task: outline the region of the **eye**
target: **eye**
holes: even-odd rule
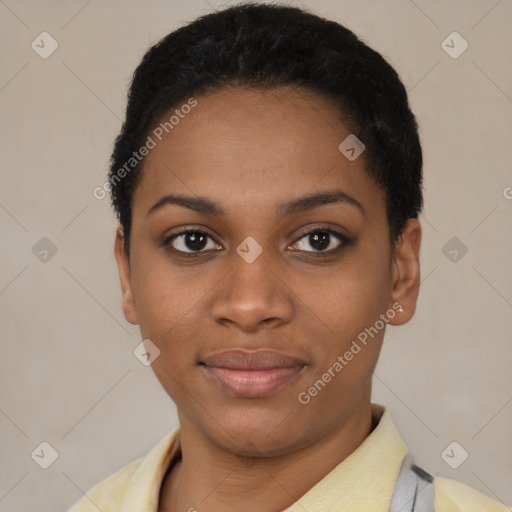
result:
[[[180,231],[169,236],[163,241],[163,246],[170,246],[172,251],[186,257],[193,257],[209,251],[223,249],[209,234],[204,231],[197,229],[184,228]],[[297,249],[304,252],[315,253],[319,255],[334,253],[338,251],[344,246],[350,245],[351,240],[342,234],[335,231],[329,228],[316,228],[305,233],[290,246],[293,249]],[[309,251],[308,246],[313,248]]]
[[[341,234],[328,228],[317,228],[305,233],[295,242],[290,247],[306,252],[321,253],[331,253],[335,252],[345,245],[349,245],[350,241],[348,238]],[[307,249],[308,246],[313,247],[312,251]]]
[[[212,249],[217,249],[221,248],[206,232],[196,229],[185,229],[168,237],[164,240],[163,245],[167,246],[170,245],[173,250],[186,256],[193,256],[197,253],[205,252]]]

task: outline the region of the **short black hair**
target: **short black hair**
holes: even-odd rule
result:
[[[150,128],[166,113],[193,96],[232,86],[266,89],[282,86],[303,86],[332,100],[340,107],[340,114],[349,119],[351,131],[365,144],[364,156],[367,171],[385,191],[387,219],[390,230],[390,244],[393,248],[408,218],[417,218],[423,206],[422,187],[422,154],[416,119],[409,107],[406,90],[394,68],[378,53],[365,44],[350,30],[338,23],[315,15],[301,8],[261,3],[244,3],[202,16],[167,35],[147,51],[134,73],[128,95],[125,120],[115,142],[110,164],[109,179],[112,206],[124,231],[125,252],[129,255],[133,195],[141,176],[144,159],[134,160],[133,155],[146,141]],[[125,164],[131,160],[133,169]]]

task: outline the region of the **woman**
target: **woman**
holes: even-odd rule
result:
[[[457,482],[433,477],[414,465],[385,408],[371,403],[371,381],[387,325],[403,325],[413,317],[419,290],[422,192],[422,155],[415,117],[410,111],[404,87],[393,67],[346,28],[295,8],[248,4],[207,15],[170,34],[148,51],[134,74],[124,124],[113,151],[109,182],[119,224],[115,244],[125,318],[140,327],[147,361],[177,407],[180,428],[166,436],[148,455],[128,465],[93,488],[70,510],[153,511],[308,511],[469,510],[504,511],[508,508]]]

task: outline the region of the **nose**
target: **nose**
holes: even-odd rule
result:
[[[215,321],[225,326],[236,327],[247,332],[255,332],[265,326],[277,327],[291,321],[294,313],[293,294],[286,284],[285,274],[278,265],[261,256],[249,263],[235,253],[231,259],[232,267],[220,285],[212,307],[212,314]]]

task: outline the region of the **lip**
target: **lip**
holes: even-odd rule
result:
[[[250,398],[262,397],[270,394],[285,385],[297,376],[307,364],[302,359],[269,349],[250,351],[238,349],[218,352],[205,357],[200,364],[210,376],[220,384],[222,388],[229,391],[236,396]]]

